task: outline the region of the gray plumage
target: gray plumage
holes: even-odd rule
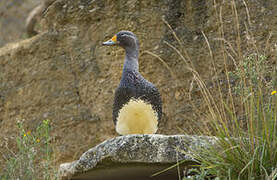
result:
[[[116,37],[116,42],[111,40],[103,43],[105,45],[112,45],[116,44],[124,48],[126,53],[125,58],[122,76],[118,87],[116,90],[114,99],[113,110],[113,120],[116,126],[117,122],[117,119],[119,115],[121,108],[131,100],[135,100],[139,99],[144,101],[145,103],[150,104],[157,115],[159,121],[162,116],[162,103],[159,91],[155,86],[144,78],[139,72],[138,56],[139,54],[139,43],[136,37],[132,32],[128,31],[121,31],[116,34],[115,39]]]

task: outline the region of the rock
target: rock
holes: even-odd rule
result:
[[[59,178],[63,180],[68,179],[100,179],[104,180],[113,179],[148,179],[155,173],[163,170],[181,160],[187,160],[186,166],[189,164],[193,164],[193,159],[187,154],[193,149],[207,147],[216,143],[216,137],[198,136],[174,135],[169,136],[163,135],[128,135],[126,136],[121,136],[107,140],[93,148],[90,149],[86,152],[76,161],[69,163],[60,164],[59,174]],[[162,179],[166,178],[177,179],[177,170],[173,168],[171,171],[163,173],[157,176],[151,178],[152,179]]]
[[[43,15],[43,14],[47,9],[55,0],[42,0],[42,2],[29,13],[27,18],[26,19],[26,24],[25,24],[27,36],[30,37],[34,36],[35,35],[39,33],[35,30],[36,23],[40,21]]]
[[[25,31],[25,22],[28,16],[29,12],[30,12],[43,0],[19,0],[21,1],[15,0],[1,0],[0,3],[0,47],[4,46],[5,44],[13,42],[17,42],[20,40],[26,39]]]

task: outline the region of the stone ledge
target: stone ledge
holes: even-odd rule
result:
[[[188,152],[196,148],[203,147],[207,147],[207,145],[214,145],[217,139],[215,137],[201,136],[175,135],[161,135],[155,134],[151,135],[133,135],[121,136],[107,140],[93,148],[90,149],[81,156],[79,160],[69,163],[60,164],[59,174],[59,178],[63,180],[68,179],[99,179],[100,176],[103,179],[129,179],[135,177],[141,176],[140,179],[145,179],[144,177],[149,177],[153,174],[162,170],[177,162],[179,160],[186,160],[192,162],[194,161],[191,157],[186,155]],[[169,178],[174,176],[168,175]],[[176,174],[176,170],[173,174]],[[158,179],[162,179],[160,176]]]

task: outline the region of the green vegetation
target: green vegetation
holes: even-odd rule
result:
[[[243,179],[272,180],[277,179],[277,101],[276,84],[277,86],[276,68],[272,67],[269,56],[267,55],[271,34],[269,35],[266,43],[259,48],[254,39],[253,34],[250,30],[251,24],[247,4],[243,1],[248,19],[244,23],[245,27],[240,27],[241,24],[239,19],[235,1],[230,2],[233,13],[232,28],[236,35],[228,41],[225,36],[224,27],[226,26],[222,20],[222,8],[215,8],[215,12],[217,17],[219,26],[218,30],[219,38],[217,38],[218,44],[221,48],[221,56],[224,63],[224,75],[220,77],[228,83],[223,84],[218,78],[215,78],[212,89],[207,87],[206,82],[201,77],[194,66],[185,48],[185,44],[176,34],[169,24],[164,22],[172,32],[179,45],[176,47],[167,42],[165,43],[176,52],[186,65],[186,69],[192,73],[195,81],[199,87],[207,112],[205,112],[207,121],[200,129],[201,135],[213,135],[218,138],[218,142],[217,146],[212,146],[205,149],[199,149],[188,154],[196,160],[200,165],[185,174],[184,180],[193,179],[197,180],[206,179]],[[214,71],[213,73],[218,77],[221,72],[217,71],[216,61],[209,40],[203,31],[202,36],[204,37],[210,57],[211,66]],[[247,43],[247,49],[242,49],[242,42]],[[192,106],[197,113],[197,106],[191,102]],[[241,29],[245,29],[245,36],[241,34]],[[195,127],[195,132],[200,132]],[[204,116],[203,113],[198,116]]]
[[[277,92],[271,88],[274,87],[275,81],[273,78],[269,81],[262,81],[268,67],[259,63],[266,60],[265,55],[252,55],[241,60],[241,69],[237,69],[233,72],[237,77],[237,83],[232,86],[229,84],[231,94],[226,97],[221,96],[220,100],[216,101],[214,97],[200,80],[198,82],[202,88],[202,92],[208,107],[210,116],[209,123],[211,129],[210,133],[218,138],[218,145],[209,147],[206,149],[200,149],[193,151],[190,155],[199,162],[199,169],[192,169],[183,180],[224,179],[259,179],[272,180],[277,179],[277,97]],[[202,129],[205,135],[206,129]]]
[[[270,70],[267,64],[267,59],[265,55],[261,55],[253,54],[242,59],[242,62],[236,67],[235,71],[231,72],[229,72],[229,74],[230,78],[235,80],[236,81],[240,81],[233,87],[233,91],[236,95],[240,95],[242,93],[250,93],[251,91],[252,90],[248,88],[252,88],[255,91],[259,90],[259,87],[261,84],[266,85],[264,84],[270,85],[271,89],[273,86],[272,80],[268,80],[268,83],[265,76],[270,77],[272,76],[270,74],[266,75],[266,72],[270,71]],[[241,81],[245,80],[246,84],[241,82]],[[268,89],[263,89],[266,90]]]
[[[210,175],[214,175],[214,177],[234,179],[277,179],[277,150],[277,100],[276,91],[266,94],[268,88],[261,81],[251,84],[251,81],[262,78],[260,73],[255,77],[245,78],[241,75],[237,87],[241,88],[238,100],[241,104],[237,106],[232,105],[232,103],[228,102],[231,99],[221,99],[219,103],[217,104],[209,105],[210,113],[212,118],[210,121],[213,130],[218,138],[218,146],[214,146],[204,150],[200,149],[192,154],[191,155],[201,163],[200,167],[205,170]],[[243,117],[239,120],[238,112]],[[249,75],[250,73],[246,71],[245,75]],[[222,104],[221,110],[218,104]],[[256,59],[260,61],[260,56]]]
[[[44,120],[36,129],[35,131],[25,130],[23,126],[24,126],[23,122],[18,122],[17,124],[19,132],[16,138],[16,142],[17,152],[13,152],[12,150],[8,149],[10,153],[5,155],[6,163],[4,168],[0,175],[0,179],[6,180],[13,179],[45,179],[43,180],[57,179],[56,173],[51,163],[53,160],[53,155],[51,143],[50,130],[50,124],[49,120]]]

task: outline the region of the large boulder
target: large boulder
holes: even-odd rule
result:
[[[168,136],[162,135],[128,135],[126,136],[122,136],[108,140],[87,151],[76,161],[69,163],[61,164],[59,171],[59,178],[65,180],[69,179],[90,180],[122,180],[126,179],[140,180],[155,179],[159,180],[168,179],[178,179],[178,167],[179,169],[180,176],[183,176],[183,168],[196,163],[190,155],[190,151],[196,150],[198,148],[206,148],[216,143],[217,139],[214,137],[177,135]],[[178,161],[182,162],[179,166],[168,168],[171,166],[176,165]],[[152,176],[157,172],[157,176]]]

